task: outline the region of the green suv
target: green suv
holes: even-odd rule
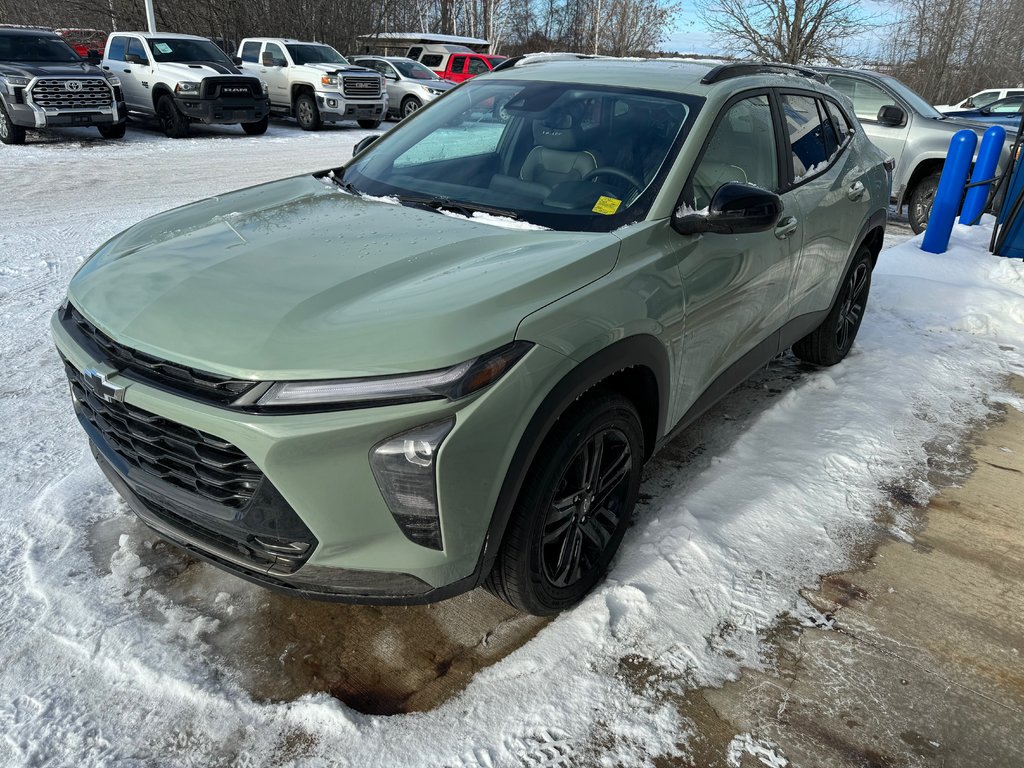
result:
[[[101,246],[75,276],[51,326],[70,381],[75,408],[102,470],[140,518],[162,536],[238,576],[300,596],[375,603],[412,603],[443,599],[481,584],[523,611],[547,615],[575,604],[601,579],[624,535],[638,496],[642,465],[662,444],[755,370],[788,348],[808,362],[830,366],[847,355],[864,314],[872,268],[882,245],[891,182],[883,154],[868,142],[847,100],[810,72],[776,65],[738,64],[709,67],[675,61],[530,61],[464,83],[365,147],[344,167],[267,183],[148,218]]]

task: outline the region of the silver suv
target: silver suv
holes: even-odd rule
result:
[[[375,70],[383,75],[387,84],[390,111],[403,119],[456,85],[452,82],[442,79],[424,65],[406,57],[386,57],[369,56],[354,58],[352,63]]]
[[[855,113],[869,139],[896,161],[891,192],[898,211],[907,204],[909,222],[914,232],[919,233],[926,228],[939,179],[953,134],[964,128],[973,128],[980,136],[988,126],[978,123],[949,118],[936,110],[923,98],[896,78],[870,71],[832,68],[819,68],[828,84],[852,100]],[[1006,169],[1009,157],[1009,149],[1005,147],[998,168]]]

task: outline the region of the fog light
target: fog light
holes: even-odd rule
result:
[[[442,550],[436,487],[436,461],[438,449],[455,424],[454,417],[444,421],[431,423],[392,437],[377,445],[370,454],[370,464],[378,486],[394,519],[407,538],[421,546]]]
[[[326,102],[327,102],[327,106],[331,108],[336,108],[337,106],[337,100],[333,99],[327,99]]]

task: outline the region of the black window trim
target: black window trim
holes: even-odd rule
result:
[[[779,121],[776,126],[777,134],[781,129],[785,147],[785,176],[787,181],[780,194],[786,193],[796,189],[830,171],[845,153],[852,142],[855,130],[851,130],[846,140],[838,149],[826,166],[812,175],[806,176],[796,183],[792,157],[790,137],[782,106],[782,97],[788,95],[809,97],[821,101],[829,101],[838,107],[850,126],[854,126],[846,112],[836,100],[821,92],[788,87],[774,89],[776,93],[778,116]]]
[[[719,110],[711,127],[705,137],[700,150],[691,167],[673,209],[677,209],[682,205],[690,205],[695,201],[686,199],[687,191],[692,189],[694,175],[704,158],[712,140],[726,114],[738,102],[757,96],[764,96],[768,98],[775,134],[775,140],[777,159],[776,182],[778,188],[769,191],[782,195],[783,175],[782,177],[783,164],[780,150],[778,109],[773,94],[773,89],[769,87],[755,87],[750,89],[736,93],[727,100]]]

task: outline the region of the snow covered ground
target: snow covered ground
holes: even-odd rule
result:
[[[303,765],[414,766],[645,765],[658,755],[684,754],[691,727],[660,694],[667,688],[722,683],[746,665],[762,665],[760,635],[783,613],[816,620],[797,592],[822,573],[844,567],[897,486],[921,498],[929,494],[929,460],[953,455],[969,426],[985,416],[996,399],[1024,408],[1001,388],[1007,373],[1024,373],[1024,266],[984,253],[988,230],[956,230],[953,249],[943,257],[923,254],[912,241],[884,250],[874,277],[869,310],[855,347],[847,361],[829,370],[812,370],[785,356],[749,382],[658,456],[646,470],[643,506],[608,580],[582,606],[557,618],[517,652],[477,674],[465,691],[432,712],[384,717],[360,715],[324,693],[277,704],[252,699],[234,667],[213,651],[212,637],[231,630],[240,649],[234,665],[246,663],[244,618],[254,616],[262,591],[203,565],[188,590],[170,589],[176,557],[139,526],[94,465],[71,409],[61,368],[48,336],[48,320],[78,264],[98,244],[142,217],[213,193],[343,162],[366,132],[345,128],[305,134],[288,123],[275,123],[266,137],[251,138],[229,128],[179,142],[133,129],[124,143],[103,143],[85,131],[19,148],[0,147],[4,223],[0,231],[0,424],[4,425],[0,469],[0,765]],[[737,733],[731,759],[748,750],[749,737]],[[648,670],[641,683],[623,668]],[[893,533],[910,537],[896,515]]]

